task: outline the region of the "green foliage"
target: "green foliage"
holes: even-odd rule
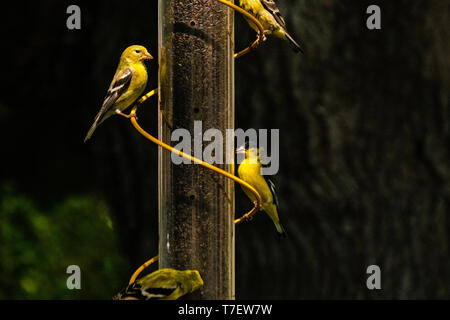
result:
[[[118,247],[118,242],[109,213],[109,209],[101,200],[86,196],[70,196],[48,210],[41,210],[34,201],[25,195],[19,194],[10,187],[1,186],[0,211],[0,299],[110,299],[123,285],[123,279],[127,278],[125,260],[121,257]],[[66,268],[71,264],[78,265],[81,269],[81,290],[68,290],[66,284],[67,277]]]

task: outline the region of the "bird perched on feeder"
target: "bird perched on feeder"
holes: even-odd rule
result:
[[[137,280],[115,296],[114,295],[113,300],[175,300],[202,287],[204,283],[198,271],[196,270],[189,270],[181,271],[167,268],[165,269],[160,269]]]
[[[294,51],[303,53],[303,49],[292,37],[287,30],[285,21],[280,12],[276,4],[273,0],[240,0],[240,6],[255,17],[261,23],[265,30],[265,34],[272,34],[279,38],[289,41]],[[259,32],[258,27],[250,19],[246,18],[246,19],[250,26],[257,32]]]
[[[278,199],[277,199],[275,186],[272,181],[261,174],[261,169],[262,165],[259,158],[259,148],[249,148],[248,145],[240,146],[236,151],[236,153],[245,155],[244,159],[238,168],[238,176],[257,190],[262,199],[262,208],[269,216],[275,225],[278,234],[283,237],[286,237],[286,233],[280,222],[278,214]],[[243,189],[246,195],[255,203],[257,200],[253,193],[244,187]]]
[[[143,60],[154,59],[144,46],[136,45],[132,45],[124,50],[121,56],[120,61],[115,74],[108,90],[102,106],[95,118],[94,122],[87,134],[84,141],[85,142],[89,139],[100,124],[114,114],[119,114],[126,117],[130,116],[121,113],[138,99],[146,88],[148,77],[147,70]]]

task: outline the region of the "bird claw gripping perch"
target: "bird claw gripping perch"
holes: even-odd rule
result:
[[[116,111],[115,109],[116,114],[120,115],[128,119],[135,118],[136,120],[138,119],[136,115],[136,113],[132,113],[128,114],[128,115],[124,113],[117,109]]]
[[[262,210],[263,208],[263,204],[258,202],[256,199],[254,202],[253,202],[257,212]]]
[[[256,199],[253,203],[254,205],[254,209],[244,215],[242,218],[243,221],[251,221],[253,219],[254,213],[258,212],[262,210],[262,203],[259,203]]]
[[[251,216],[250,213],[248,213],[244,215],[242,219],[242,220],[247,222],[252,220],[253,218],[252,214]]]
[[[266,41],[267,39],[266,35],[269,34],[269,31],[265,30],[263,34],[259,33],[258,32],[257,37],[256,41],[257,41],[256,47],[259,47],[262,43]]]

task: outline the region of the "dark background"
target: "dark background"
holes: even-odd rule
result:
[[[280,128],[281,171],[273,178],[279,189],[280,215],[289,235],[286,240],[278,239],[270,221],[263,213],[236,229],[236,297],[258,299],[335,299],[450,298],[449,222],[450,198],[450,116],[449,1],[369,1],[345,0],[296,1],[278,0],[279,6],[293,35],[305,45],[306,55],[295,55],[282,40],[271,38],[259,49],[236,62],[236,128]],[[123,49],[132,44],[144,44],[153,55],[157,56],[157,1],[27,1],[4,7],[0,31],[2,43],[2,79],[0,99],[1,172],[0,181],[0,299],[31,298],[109,298],[125,285],[134,269],[157,251],[157,147],[141,137],[128,122],[116,117],[103,124],[89,143],[83,144],[83,139],[103,99]],[[157,133],[157,104],[152,100],[140,113],[140,124],[150,132]],[[67,291],[65,268],[71,264],[81,265],[83,290]],[[244,48],[256,36],[241,17],[236,15],[236,48]],[[366,28],[366,7],[371,4],[380,5],[382,12],[382,30],[371,31]],[[366,287],[366,267],[372,264],[380,265],[382,273],[382,290],[369,291]],[[66,28],[66,7],[75,3],[81,7],[82,29],[71,31]],[[237,213],[250,209],[248,201],[237,187]],[[153,61],[149,69],[149,90],[157,86],[157,66]]]

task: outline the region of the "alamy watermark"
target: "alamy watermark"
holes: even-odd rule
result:
[[[233,164],[235,153],[235,138],[236,140],[236,146],[240,147],[248,143],[248,148],[259,148],[259,160],[262,165],[261,170],[261,174],[266,175],[275,175],[279,169],[279,129],[258,129],[249,129],[245,131],[242,129],[226,129],[225,134],[221,131],[215,128],[210,128],[203,132],[203,128],[202,121],[194,121],[193,138],[189,130],[182,128],[177,129],[172,132],[171,137],[171,142],[178,142],[173,148],[210,164]],[[182,157],[175,152],[172,152],[171,157],[173,163],[177,165],[182,164],[192,164],[190,160]],[[240,153],[236,155],[238,165],[245,159],[245,154]],[[248,161],[256,163],[256,158],[250,157]],[[268,154],[269,138],[270,133],[270,155]],[[204,142],[209,142],[204,148],[203,147]]]
[[[379,6],[377,5],[371,5],[367,7],[366,13],[371,15],[367,18],[366,23],[366,25],[369,30],[380,30],[381,28],[381,10]]]
[[[367,267],[366,272],[366,273],[370,275],[367,279],[366,281],[366,285],[369,290],[373,290],[375,289],[380,290],[381,288],[381,270],[379,266],[377,265],[371,265]]]
[[[66,27],[70,30],[80,30],[81,28],[81,10],[79,6],[77,5],[71,5],[67,7],[66,12],[69,15],[66,21]]]
[[[71,275],[66,279],[66,284],[67,288],[71,290],[76,289],[80,290],[81,288],[81,270],[79,266],[77,265],[69,265],[66,270],[66,273]]]

